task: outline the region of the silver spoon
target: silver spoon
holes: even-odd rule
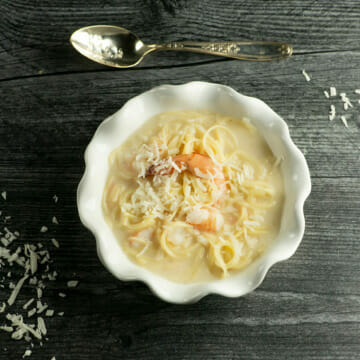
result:
[[[292,47],[288,44],[280,42],[264,41],[237,41],[215,42],[174,42],[163,44],[146,45],[134,34],[124,28],[115,26],[101,25],[95,25],[78,29],[71,36],[70,41],[76,50],[86,57],[96,62],[106,65],[121,68],[131,67],[136,65],[148,54],[155,51],[171,50],[195,52],[223,56],[242,60],[263,61],[276,60],[285,58],[291,56],[292,52]]]

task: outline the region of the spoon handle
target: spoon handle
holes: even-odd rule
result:
[[[292,49],[291,45],[282,42],[264,41],[228,41],[226,42],[173,42],[166,44],[158,45],[155,50],[168,50],[185,51],[210,54],[245,60],[260,61],[276,60],[288,57],[292,55]]]

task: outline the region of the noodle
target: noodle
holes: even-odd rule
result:
[[[282,184],[279,169],[274,164],[276,160],[253,126],[247,122],[204,111],[181,111],[161,114],[112,152],[109,158],[109,176],[104,190],[102,207],[105,218],[119,239],[124,250],[132,260],[176,281],[190,282],[202,280],[205,274],[209,277],[225,277],[249,264],[265,247],[267,241],[275,236],[278,230],[282,198]],[[256,143],[259,149],[253,152],[246,151],[244,141]],[[192,167],[191,160],[197,165]]]

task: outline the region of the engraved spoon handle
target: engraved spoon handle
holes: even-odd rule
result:
[[[168,50],[185,51],[210,54],[245,60],[260,61],[276,60],[288,57],[292,55],[292,49],[291,45],[282,42],[264,41],[229,41],[225,42],[173,42],[156,46],[156,50]]]

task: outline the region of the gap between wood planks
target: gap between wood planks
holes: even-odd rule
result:
[[[139,71],[146,70],[163,69],[178,68],[195,66],[204,65],[229,61],[240,61],[232,58],[219,57],[211,60],[199,61],[192,63],[169,65],[155,66],[133,67],[120,70],[124,71]],[[0,79],[0,83],[12,81],[17,80],[33,78],[40,77],[45,77],[62,75],[66,75],[77,74],[103,72],[118,71],[118,68],[106,67],[102,69],[87,70],[81,71],[64,71],[56,72],[45,74],[37,74],[20,76],[4,79]],[[292,56],[298,56],[318,54],[337,53],[360,51],[359,47],[354,49],[338,50],[326,50],[303,52],[294,52]]]

